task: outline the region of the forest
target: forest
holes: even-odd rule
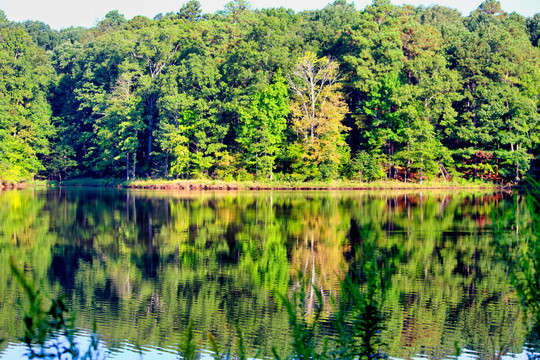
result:
[[[153,19],[137,16],[129,21],[117,11],[111,11],[92,28],[73,27],[55,31],[40,21],[13,22],[0,9],[0,183],[16,183],[36,179],[61,180],[80,177],[100,178],[219,179],[227,181],[329,181],[339,179],[366,181],[385,179],[409,181],[462,179],[514,183],[535,172],[535,160],[540,153],[540,13],[528,18],[502,10],[499,1],[487,0],[468,16],[447,7],[394,6],[389,0],[375,0],[362,11],[343,0],[338,0],[320,10],[296,12],[285,8],[254,9],[244,0],[234,0],[213,14],[203,13],[199,1],[190,0],[174,12],[156,15]]]

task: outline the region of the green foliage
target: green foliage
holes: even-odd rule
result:
[[[216,360],[248,360],[246,345],[244,341],[244,337],[243,332],[238,323],[235,327],[237,336],[237,348],[233,356],[230,352],[224,353],[221,352],[221,349],[212,333],[207,334],[210,349],[212,352],[212,357]],[[261,352],[260,350],[253,358],[258,358]]]
[[[113,10],[108,12],[103,20],[99,22],[98,27],[103,30],[106,30],[117,27],[120,27],[126,23],[127,21],[124,16],[124,15],[119,13],[118,10]]]
[[[189,151],[189,138],[186,136],[194,126],[196,119],[195,114],[191,111],[185,110],[179,114],[177,108],[173,122],[168,121],[164,119],[160,122],[158,131],[159,137],[159,142],[166,155],[166,166],[170,161],[170,168],[167,174],[174,177],[184,175],[189,173],[190,154]],[[170,98],[165,98],[166,102]]]
[[[54,73],[43,50],[33,43],[29,35],[22,29],[15,27],[2,27],[0,31],[0,41],[2,45],[0,52],[0,71],[2,75],[0,79],[0,182],[15,183],[32,179],[37,172],[44,169],[39,157],[49,152],[49,137],[55,133],[51,125],[51,109],[47,99],[47,88],[54,78]]]
[[[24,336],[19,339],[26,344],[26,356],[30,359],[39,358],[56,359],[60,360],[65,358],[87,360],[105,358],[99,348],[99,342],[95,330],[91,336],[91,342],[86,352],[81,352],[81,348],[77,343],[75,337],[76,332],[74,324],[74,316],[68,317],[69,313],[63,296],[50,300],[50,305],[46,311],[44,294],[27,277],[12,257],[9,264],[13,275],[25,291],[28,303],[24,311],[23,321],[24,327]]]
[[[362,151],[377,159],[388,179],[403,181],[431,179],[446,181],[458,176],[501,182],[519,181],[526,177],[540,149],[538,14],[527,19],[504,11],[498,1],[487,0],[468,17],[443,6],[418,7],[393,5],[388,1],[375,1],[361,11],[345,1],[338,0],[322,9],[298,13],[282,8],[253,10],[247,1],[232,1],[214,14],[203,14],[200,1],[192,0],[182,4],[177,13],[160,14],[152,20],[141,16],[129,20],[113,9],[93,29],[73,28],[57,31],[38,21],[10,22],[3,13],[0,17],[0,37],[4,46],[0,52],[0,181],[12,183],[28,180],[38,174],[56,180],[77,176],[90,177],[232,179],[237,178],[273,180],[275,174],[281,179],[330,181],[349,176],[350,155]],[[491,157],[478,164],[478,160],[463,153],[489,153]],[[367,179],[381,177],[376,170]]]
[[[508,276],[520,299],[523,307],[530,319],[529,326],[528,343],[529,351],[536,353],[540,348],[540,295],[538,291],[540,286],[540,185],[537,181],[529,181],[525,196],[528,213],[521,214],[516,200],[513,209],[505,213],[495,213],[495,241],[502,259],[508,267]]]
[[[359,151],[353,160],[352,170],[353,172],[353,178],[363,181],[372,181],[379,180],[385,176],[385,172],[381,164],[382,161],[380,156],[371,155],[365,151]]]
[[[202,7],[201,3],[197,0],[190,0],[183,4],[178,13],[179,17],[188,21],[200,21],[203,17],[202,11]]]
[[[195,335],[193,327],[193,321],[191,318],[188,325],[183,333],[181,337],[179,353],[182,359],[187,360],[194,360],[197,358],[196,354],[197,346],[195,340]]]
[[[279,71],[273,78],[272,84],[268,85],[264,90],[254,95],[248,108],[240,112],[241,122],[241,126],[237,140],[245,150],[245,157],[248,163],[255,164],[256,170],[256,177],[260,173],[263,178],[272,180],[275,159],[281,153],[285,136],[284,132],[286,128],[286,118],[290,112],[287,86]]]
[[[242,331],[239,325],[236,325],[236,330],[238,337],[238,341],[236,354],[236,358],[239,360],[247,360],[248,358],[246,347],[244,340],[244,336]],[[257,356],[254,357],[257,358]]]
[[[221,351],[219,346],[213,334],[209,332],[207,335],[209,343],[210,350],[212,351],[212,355],[214,359],[215,360],[221,360],[222,358]]]
[[[540,13],[536,13],[532,18],[528,18],[527,21],[527,28],[530,40],[533,46],[539,47],[538,46],[540,38]]]
[[[0,23],[1,25],[8,24],[9,22],[9,21],[4,11],[2,10],[0,10]]]

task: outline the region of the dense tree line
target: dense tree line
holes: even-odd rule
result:
[[[204,14],[197,0],[190,0],[175,13],[157,14],[154,19],[138,16],[129,21],[116,11],[111,11],[93,29],[70,28],[57,31],[38,21],[11,22],[0,12],[0,179],[5,182],[26,180],[38,174],[55,180],[76,176],[147,177],[303,180],[395,178],[404,181],[420,181],[427,178],[448,179],[453,176],[499,181],[517,181],[529,172],[539,151],[540,61],[540,13],[530,18],[501,10],[499,2],[488,0],[466,18],[455,10],[438,6],[425,7],[394,6],[387,0],[376,0],[361,12],[343,0],[338,0],[320,10],[298,12],[281,8],[254,10],[243,0],[235,0],[216,13]]]

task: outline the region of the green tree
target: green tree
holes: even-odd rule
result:
[[[401,24],[404,20],[404,15],[388,1],[375,1],[359,15],[357,22],[352,25],[350,30],[343,34],[341,41],[347,49],[342,56],[343,71],[347,77],[344,83],[344,92],[350,94],[348,101],[351,107],[353,124],[356,128],[352,132],[351,143],[351,149],[366,150],[373,154],[389,172],[390,177],[397,176],[395,165],[394,155],[398,150],[397,131],[401,125],[396,113],[399,106],[397,91],[402,82],[401,75],[404,57],[402,49],[401,32]]]
[[[404,65],[404,71],[407,76],[407,84],[401,88],[400,98],[401,107],[398,112],[404,120],[401,130],[405,142],[399,157],[408,170],[411,166],[420,170],[419,179],[422,184],[425,169],[428,175],[441,174],[445,181],[449,172],[445,169],[453,163],[450,151],[441,142],[444,134],[438,131],[455,123],[457,114],[453,106],[454,102],[460,100],[461,82],[457,71],[448,69],[446,60],[442,54],[442,40],[440,32],[436,29],[428,25],[421,25],[413,21],[404,26],[402,39],[405,58]]]
[[[473,170],[472,176],[475,177],[483,165],[478,155],[480,150],[492,159],[486,164],[495,178],[518,179],[529,169],[529,161],[526,154],[537,144],[536,126],[538,110],[531,81],[535,77],[538,58],[536,50],[531,44],[523,26],[512,18],[506,19],[496,12],[482,10],[471,15],[467,20],[469,29],[457,30],[450,38],[447,46],[451,67],[459,72],[463,78],[463,99],[455,103],[459,115],[455,124],[449,126],[449,136],[455,143],[457,159],[460,163],[470,162]]]
[[[53,135],[54,131],[50,121],[51,117],[51,109],[47,99],[48,86],[54,78],[54,72],[43,50],[37,47],[25,31],[16,27],[6,27],[0,29],[0,41],[2,45],[0,52],[0,72],[2,76],[0,80],[0,182],[18,182],[30,179],[39,171],[44,169],[39,157],[49,152],[49,137]]]
[[[29,20],[22,23],[22,25],[26,31],[33,39],[36,44],[46,50],[53,50],[57,46],[61,40],[61,36],[60,32],[51,29],[49,25],[39,21],[31,21]]]
[[[114,28],[123,26],[127,21],[122,13],[121,15],[118,10],[113,10],[111,11],[110,11],[106,14],[104,19],[98,23],[98,27],[103,30],[113,29]]]
[[[276,157],[280,154],[284,139],[284,132],[286,128],[286,118],[290,111],[289,105],[288,90],[285,80],[278,72],[274,77],[272,84],[268,85],[264,90],[255,94],[248,108],[241,112],[241,128],[239,132],[237,140],[242,146],[249,160],[255,163],[257,174],[261,174],[266,180],[268,178],[273,179],[273,170]]]
[[[177,53],[181,45],[181,38],[178,32],[171,27],[160,27],[152,24],[149,26],[145,26],[136,32],[136,36],[133,40],[133,48],[130,55],[139,73],[138,87],[138,91],[144,103],[144,115],[146,126],[147,143],[146,154],[148,165],[151,169],[152,165],[151,157],[153,155],[154,137],[154,131],[158,126],[159,112],[157,104],[161,92],[160,79],[169,66],[175,62]]]
[[[526,21],[528,34],[532,45],[538,47],[538,45],[540,38],[540,13],[536,13],[533,17],[527,19]]]
[[[117,83],[111,94],[107,98],[105,103],[107,107],[103,110],[104,116],[95,122],[95,130],[100,148],[101,163],[104,165],[112,166],[112,172],[117,173],[115,162],[125,163],[125,172],[127,180],[135,178],[137,160],[136,155],[140,146],[138,136],[138,134],[144,130],[144,124],[141,120],[141,98],[133,93],[134,81],[133,73],[126,71],[118,78]]]
[[[9,21],[4,11],[0,9],[0,25],[4,25],[9,23]]]
[[[161,148],[165,153],[166,157],[165,162],[165,173],[174,177],[180,175],[189,175],[190,152],[189,151],[189,135],[195,125],[196,117],[192,110],[186,110],[186,104],[189,103],[185,96],[176,92],[172,94],[164,96],[160,101],[160,106],[162,114],[159,125],[158,138]]]
[[[430,25],[438,28],[445,27],[463,26],[463,19],[460,12],[456,9],[452,9],[447,7],[437,5],[433,5],[423,9],[418,9],[420,10],[417,16],[417,20],[420,24],[425,25]]]
[[[250,10],[251,6],[247,0],[233,0],[225,4],[225,11],[228,16],[228,17],[232,18],[233,22],[233,23],[237,23],[242,13]]]
[[[392,178],[397,177],[394,155],[400,150],[399,146],[403,141],[400,132],[403,128],[404,122],[399,110],[402,102],[400,98],[403,85],[399,72],[393,71],[388,74],[366,94],[362,109],[363,114],[357,115],[357,126],[363,130],[364,146],[373,155],[373,159],[378,158],[382,164],[387,164],[389,171],[388,177]]]
[[[190,0],[183,4],[178,13],[179,17],[186,20],[191,21],[200,21],[203,17],[202,11],[202,7],[201,3],[197,0]]]

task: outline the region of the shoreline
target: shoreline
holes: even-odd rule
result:
[[[405,183],[394,181],[381,181],[369,183],[340,181],[325,183],[320,182],[290,183],[277,182],[273,183],[245,182],[210,180],[141,180],[127,181],[119,179],[74,179],[60,182],[40,181],[34,181],[26,183],[12,184],[5,186],[0,185],[0,189],[19,189],[31,186],[70,187],[96,187],[126,189],[169,190],[192,191],[317,191],[335,191],[390,190],[476,190],[512,190],[516,185],[501,185],[486,183],[426,182],[421,185],[417,183]]]

